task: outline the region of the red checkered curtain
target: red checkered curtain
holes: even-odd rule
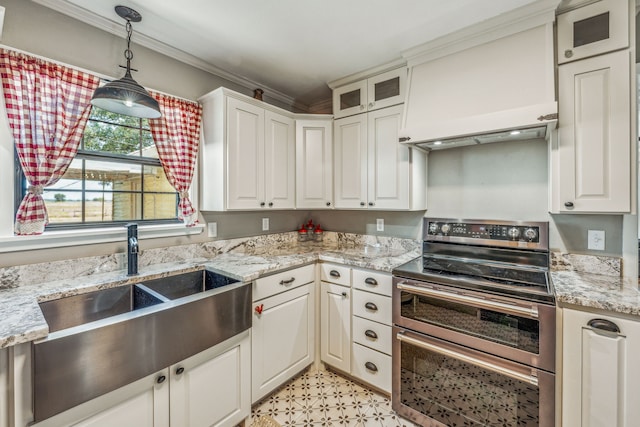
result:
[[[189,198],[188,192],[191,185],[198,152],[202,117],[202,107],[197,103],[157,93],[151,92],[152,96],[158,101],[162,115],[160,118],[149,120],[152,134],[167,180],[179,194],[179,217],[189,227],[198,223],[198,215]]]
[[[23,199],[18,209],[15,222],[15,234],[22,235],[41,234],[48,221],[46,207],[42,196],[44,188],[54,184],[63,176],[76,153],[91,109],[90,100],[99,83],[99,78],[76,70],[29,56],[18,52],[0,49],[0,71],[7,112],[21,166],[29,185],[28,192]]]

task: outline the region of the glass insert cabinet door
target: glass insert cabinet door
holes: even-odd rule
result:
[[[368,79],[357,81],[334,89],[333,94],[333,108],[334,118],[339,118],[387,107],[399,104],[404,102],[405,87],[407,71],[406,66],[398,69],[392,70],[372,77]]]

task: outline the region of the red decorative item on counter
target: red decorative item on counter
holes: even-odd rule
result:
[[[308,233],[304,223],[298,231],[298,241],[303,242],[307,240],[308,238]]]

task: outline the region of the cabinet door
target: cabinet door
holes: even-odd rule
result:
[[[321,209],[328,209],[333,208],[333,175],[332,134],[332,119],[325,120],[300,120],[296,122],[296,204],[297,208]]]
[[[311,283],[254,303],[254,307],[260,307],[258,311],[254,310],[252,337],[252,402],[255,402],[288,380],[314,361],[314,285]]]
[[[407,69],[403,66],[402,68],[383,73],[368,79],[367,82],[368,90],[367,88],[368,99],[367,110],[370,111],[395,105],[400,104],[404,102],[405,89],[407,74]]]
[[[636,401],[640,393],[640,384],[637,380],[640,376],[640,368],[635,359],[640,352],[640,323],[636,321],[575,310],[563,309],[563,320],[562,415],[564,427],[602,426],[621,427],[637,426],[640,418],[640,408]],[[606,322],[617,327],[620,332],[609,332],[598,327]]]
[[[368,206],[375,209],[394,210],[409,209],[409,149],[407,145],[398,142],[398,133],[401,125],[402,105],[388,108],[367,113],[368,131],[368,198]]]
[[[557,210],[561,212],[630,212],[631,171],[630,156],[631,152],[630,117],[631,94],[630,89],[630,57],[626,50],[559,66],[559,90],[558,171],[553,183],[559,189]]]
[[[333,114],[336,119],[360,113],[366,112],[366,104],[368,99],[367,92],[367,80],[362,80],[341,87],[333,90]]]
[[[338,285],[322,282],[321,285],[321,313],[320,317],[321,327],[321,360],[330,365],[345,372],[350,372],[351,335],[350,322],[351,313],[350,308],[350,288]]]
[[[265,199],[266,207],[277,209],[293,209],[295,204],[295,120],[270,111],[265,111],[265,128],[266,126],[264,155],[265,165]]]
[[[245,210],[260,209],[260,204],[265,202],[264,169],[265,162],[264,141],[264,109],[252,105],[233,98],[227,98],[227,128],[228,148],[227,185],[228,209],[241,209]]]
[[[34,425],[34,427],[55,427],[62,426],[87,427],[111,427],[115,426],[130,427],[169,427],[169,374],[168,369],[153,374],[99,397],[91,400]]]
[[[334,121],[334,179],[334,192],[336,208],[357,209],[367,208],[367,114],[362,114]]]
[[[170,417],[172,426],[206,427],[213,426],[228,426],[237,425],[250,415],[250,389],[251,385],[250,372],[250,332],[246,331],[215,346],[170,367]]]

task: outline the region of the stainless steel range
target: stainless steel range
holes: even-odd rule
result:
[[[548,277],[549,254],[548,245],[548,223],[425,218],[423,226],[423,256],[393,270],[394,279],[393,304],[394,337],[393,350],[393,409],[401,415],[422,425],[433,426],[530,426],[553,427],[555,418],[555,303]]]

